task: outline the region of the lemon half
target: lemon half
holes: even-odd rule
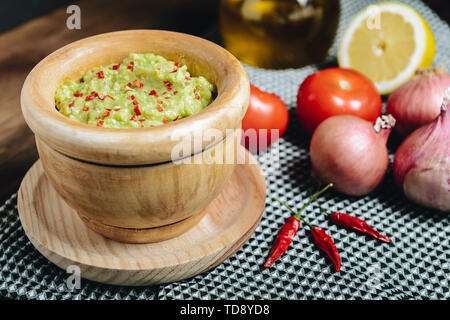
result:
[[[340,67],[349,68],[359,71],[371,80],[381,94],[388,94],[412,77],[417,69],[431,67],[435,53],[435,41],[430,28],[425,20],[419,13],[409,6],[395,2],[383,2],[366,8],[358,13],[349,24],[343,34],[338,51],[338,62]]]

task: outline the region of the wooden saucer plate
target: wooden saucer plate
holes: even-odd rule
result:
[[[88,228],[73,209],[62,200],[50,184],[43,170],[40,160],[35,163],[23,179],[18,195],[18,206],[19,216],[24,230],[29,239],[39,252],[56,265],[65,270],[71,265],[79,266],[83,278],[107,284],[139,286],[171,282],[191,277],[215,267],[237,251],[250,237],[259,223],[265,206],[266,188],[264,175],[256,161],[250,155],[251,163],[236,165],[229,181],[217,198],[207,208],[207,212],[200,222],[186,232],[175,238],[160,242],[145,244],[131,244],[114,241],[106,238]]]

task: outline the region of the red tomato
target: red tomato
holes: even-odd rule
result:
[[[323,121],[331,116],[340,115],[353,115],[364,119],[373,122],[381,115],[382,109],[382,101],[380,96],[372,82],[367,78],[358,72],[353,70],[335,67],[322,70],[312,74],[304,80],[299,89],[297,97],[297,112],[300,122],[307,131],[312,134],[316,127]]]
[[[289,120],[289,114],[288,109],[281,98],[274,94],[263,91],[251,84],[250,87],[250,99],[248,109],[242,121],[242,126],[243,132],[242,143],[246,148],[252,152],[263,150],[268,147],[284,134]],[[264,138],[267,138],[266,143],[263,142]],[[277,135],[274,130],[279,130]],[[252,131],[257,134],[252,135]],[[256,139],[257,140],[249,141],[252,139]],[[276,135],[272,136],[273,132]],[[260,129],[266,129],[265,131]],[[260,141],[262,144],[260,147]]]

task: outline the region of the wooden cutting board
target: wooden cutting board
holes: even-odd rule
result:
[[[69,43],[91,35],[118,30],[147,28],[154,29],[165,29],[195,34],[202,34],[208,26],[216,22],[216,6],[215,1],[203,0],[194,2],[186,0],[156,1],[121,1],[92,0],[75,3],[81,8],[81,30],[69,30],[66,26],[66,21],[69,16],[66,12],[67,7],[63,7],[47,15],[38,18],[0,35],[0,193],[0,205],[12,193],[16,191],[27,169],[35,162],[38,157],[33,134],[28,128],[22,116],[20,106],[20,93],[23,82],[30,71],[40,60],[55,50]]]

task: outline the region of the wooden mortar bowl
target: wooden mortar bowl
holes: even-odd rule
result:
[[[235,155],[239,147],[240,131],[230,133],[230,129],[239,129],[248,105],[249,95],[249,84],[247,76],[240,63],[231,54],[221,47],[201,38],[174,32],[150,30],[130,30],[103,34],[87,38],[68,45],[47,56],[32,70],[26,79],[21,94],[22,112],[27,123],[35,134],[39,153],[46,174],[60,196],[77,211],[81,218],[94,230],[113,239],[128,242],[148,242],[159,241],[173,237],[185,231],[201,219],[207,205],[221,192],[234,167],[234,163],[196,161],[205,157],[224,156],[231,151]],[[58,86],[67,79],[77,79],[81,73],[97,66],[119,62],[131,53],[154,53],[186,65],[193,76],[203,75],[217,87],[217,98],[201,112],[178,121],[155,127],[122,129],[97,127],[68,119],[56,110],[53,96]],[[190,153],[181,155],[171,153],[187,137],[200,137],[200,143],[192,143]],[[212,128],[216,134],[214,139],[203,133]],[[176,163],[181,158],[198,164]]]

